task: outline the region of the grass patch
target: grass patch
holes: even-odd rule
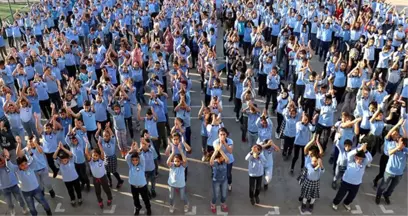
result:
[[[7,19],[10,21],[12,21],[12,18],[10,13],[10,9],[8,3],[0,3],[0,17],[2,20]],[[18,10],[21,11],[28,11],[29,9],[26,3],[22,3],[23,2],[19,3],[15,3],[17,4],[10,3],[13,14]]]

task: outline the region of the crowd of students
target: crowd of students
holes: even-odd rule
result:
[[[202,148],[202,161],[211,165],[212,197],[210,206],[212,213],[217,213],[216,203],[220,199],[222,212],[228,212],[227,197],[232,188],[232,168],[235,161],[245,158],[234,158],[234,145],[248,145],[249,198],[252,205],[260,203],[259,194],[261,189],[267,190],[273,176],[274,152],[280,151],[291,175],[295,175],[295,164],[300,160],[300,173],[297,177],[300,187],[301,212],[312,212],[320,193],[320,175],[328,175],[324,167],[332,166],[333,178],[331,185],[337,192],[331,206],[336,211],[341,201],[348,211],[362,183],[363,176],[377,152],[381,153],[378,174],[372,182],[377,189],[375,203],[380,204],[382,196],[389,205],[391,195],[403,176],[407,160],[408,38],[408,20],[405,16],[405,8],[400,10],[382,0],[371,0],[360,7],[357,1],[238,0],[189,0],[135,1],[131,0],[57,1],[42,0],[40,4],[31,5],[29,12],[17,12],[12,23],[3,20],[0,38],[0,144],[2,151],[0,158],[0,186],[11,215],[16,215],[12,194],[19,203],[24,214],[37,215],[34,199],[40,203],[48,215],[53,215],[43,192],[48,191],[51,198],[56,197],[49,176],[49,169],[54,178],[61,174],[73,207],[83,205],[82,192],[91,190],[91,177],[99,207],[104,208],[102,189],[107,197],[106,206],[112,205],[113,173],[117,190],[125,184],[117,170],[117,157],[124,157],[129,167],[129,182],[134,202],[134,214],[138,216],[142,207],[139,196],[143,199],[147,216],[152,214],[150,199],[156,197],[155,185],[162,154],[167,157],[170,213],[175,212],[174,199],[177,190],[184,202],[184,213],[190,210],[186,191],[189,155],[192,149]],[[201,75],[202,104],[199,111],[201,146],[192,146],[192,91],[191,73]],[[229,136],[228,124],[223,117],[223,105],[233,100],[236,120],[241,126],[241,143]],[[168,108],[172,101],[175,123],[170,122]],[[312,67],[311,60],[316,55],[322,63],[316,68]],[[330,155],[329,165],[323,163],[323,155]],[[230,98],[228,102],[221,97],[227,92]],[[140,140],[136,141],[135,131],[140,133]],[[216,44],[221,34],[223,45]],[[276,126],[271,120],[276,115]]]

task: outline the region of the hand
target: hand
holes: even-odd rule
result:
[[[137,110],[140,111],[141,111],[142,108],[140,104],[137,105]]]
[[[59,150],[63,148],[63,146],[62,142],[59,142],[58,149]]]
[[[98,122],[97,125],[97,129],[100,130],[102,128],[101,123]]]
[[[10,157],[9,151],[7,149],[3,149],[3,154],[6,159],[9,159]]]
[[[20,137],[21,136],[16,136],[15,139],[18,144],[21,144],[22,142],[22,141]]]

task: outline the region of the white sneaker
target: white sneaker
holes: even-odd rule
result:
[[[169,211],[170,213],[174,213],[174,206],[170,206]]]
[[[338,205],[332,204],[332,209],[337,211],[338,207]]]
[[[205,162],[206,156],[204,154],[201,159],[202,162]]]
[[[232,191],[232,185],[230,183],[228,186],[228,190],[231,191]]]
[[[367,167],[371,167],[371,162],[367,164]]]
[[[29,213],[29,209],[28,208],[24,208],[22,211],[22,212],[24,215]]]
[[[184,205],[184,211],[186,214],[189,210],[189,205]]]
[[[16,215],[15,210],[16,209],[11,209],[9,212],[11,216],[15,216]]]
[[[352,210],[351,209],[350,205],[343,204],[344,208],[348,211]]]
[[[278,139],[279,139],[279,135],[276,131],[275,133],[275,138]]]
[[[234,121],[239,122],[239,119],[237,118],[234,119],[236,120]]]

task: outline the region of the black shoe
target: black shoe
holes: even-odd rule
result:
[[[375,202],[377,205],[380,204],[381,198],[381,196],[376,196],[375,201]]]
[[[76,201],[74,199],[72,202],[71,200],[71,205],[72,207],[76,207]]]
[[[59,170],[58,168],[53,174],[53,178],[56,178],[58,174]]]
[[[44,197],[45,195],[45,193],[43,189],[41,192]]]
[[[373,180],[373,187],[376,188],[377,188],[377,181]]]
[[[81,206],[83,202],[82,199],[78,199],[78,205]]]
[[[109,182],[109,187],[112,188],[113,186],[112,182]]]
[[[268,190],[268,184],[265,184],[264,186],[264,190]]]
[[[46,213],[48,216],[51,216],[52,214],[51,210],[47,210]]]
[[[255,205],[255,202],[254,198],[251,198],[250,201],[252,205]]]
[[[314,204],[309,204],[309,208],[308,209],[310,213],[312,213],[314,206]]]
[[[146,214],[147,215],[151,215],[152,213],[151,208],[148,208]]]
[[[123,186],[124,180],[120,180],[117,185],[116,188],[117,189],[121,188],[122,184]]]
[[[155,190],[151,190],[151,197],[154,198],[156,197],[156,193]]]
[[[338,189],[337,188],[337,182],[335,181],[333,181],[331,185],[334,190]]]
[[[330,157],[329,162],[330,165],[331,163],[331,166],[334,162],[334,158],[332,157]]]
[[[292,168],[290,171],[290,175],[293,176],[294,174],[294,170]]]
[[[50,190],[49,193],[51,197],[51,198],[55,198],[55,194],[54,190]]]
[[[135,208],[134,215],[139,215],[141,208]]]
[[[299,202],[302,202],[303,200],[302,196],[301,198],[300,196],[298,199]]]
[[[233,101],[232,100],[232,98],[229,98],[229,102]]]
[[[390,201],[389,196],[387,196],[383,195],[385,201],[387,205],[390,205]]]
[[[256,198],[255,196],[255,203],[258,204],[260,203],[260,200],[258,195]]]
[[[307,210],[306,204],[303,204],[302,202],[301,208],[301,212],[302,214],[306,212]]]

